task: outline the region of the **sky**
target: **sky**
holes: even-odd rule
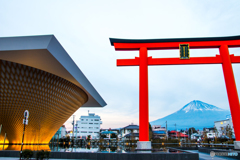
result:
[[[199,1],[187,0],[171,0],[167,1],[159,0],[93,0],[89,1],[79,0],[0,0],[0,37],[39,35],[46,35],[53,34],[58,40],[76,64],[81,70],[106,102],[107,106],[100,108],[94,107],[90,108],[80,108],[74,114],[78,120],[81,115],[87,115],[88,111],[96,114],[100,116],[103,123],[100,128],[118,128],[126,126],[132,123],[139,124],[139,69],[137,66],[125,67],[116,67],[116,59],[122,59],[133,58],[139,55],[138,51],[115,51],[113,46],[111,46],[108,38],[143,39],[179,38],[198,37],[216,37],[240,35],[240,0],[203,0]],[[229,106],[221,64],[215,64],[213,65],[149,66],[149,121],[159,119],[179,110],[185,105],[193,100],[198,100],[229,110]],[[148,51],[148,55],[154,58],[167,57],[179,57],[179,50],[162,50],[160,51]],[[197,50],[190,50],[190,57],[213,56],[219,53],[218,49],[205,49]],[[233,64],[234,73],[238,91],[240,90],[240,64]],[[240,48],[229,49],[230,54],[240,55]],[[72,116],[65,123],[69,131],[71,127]]]

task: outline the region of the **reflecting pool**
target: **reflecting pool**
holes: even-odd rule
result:
[[[137,152],[136,150],[137,146],[135,145],[119,145],[113,144],[115,145],[104,144],[96,145],[98,144],[92,145],[65,145],[52,144],[48,145],[23,145],[23,150],[26,149],[30,149],[34,151],[42,150],[46,150],[56,152],[90,152],[94,153],[98,152],[105,153],[122,153]],[[168,149],[165,147],[153,145],[153,150],[150,152],[165,152],[165,153],[179,152],[179,151]],[[4,145],[4,149],[1,148],[1,145],[0,148],[0,149],[4,150],[16,150],[20,151],[21,149],[21,145]]]

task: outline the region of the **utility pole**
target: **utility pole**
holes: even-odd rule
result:
[[[184,134],[184,143],[186,143],[186,135],[185,137],[186,134]],[[185,131],[183,132],[185,133]],[[185,144],[185,146],[186,146],[186,145]]]
[[[176,123],[173,125],[175,125],[176,137],[177,140],[177,132],[176,127]]]
[[[168,135],[167,124],[167,120],[166,122],[166,138],[168,141]]]
[[[193,133],[193,129],[191,129],[191,137]]]
[[[73,123],[72,121],[73,128],[73,132],[72,136],[73,144],[74,146],[74,127],[75,123],[74,125],[75,115],[73,115]]]
[[[78,144],[78,125],[76,120],[76,141]]]

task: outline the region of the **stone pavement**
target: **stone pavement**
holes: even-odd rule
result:
[[[227,160],[225,159],[229,160],[233,160],[233,159],[229,157],[229,158],[217,156],[211,157],[210,154],[206,153],[200,152],[197,150],[186,150],[186,151],[194,153],[198,153],[199,155],[199,160]]]
[[[197,151],[199,150],[186,150],[186,151],[194,153],[198,153],[199,155],[199,160],[227,160],[225,159],[229,160],[233,160],[233,159],[229,157],[229,158],[217,156],[211,157],[210,154],[199,152]],[[0,160],[19,160],[19,158],[13,157],[0,157]],[[68,160],[66,159],[55,159],[51,158],[48,160]],[[70,159],[73,160],[81,160],[79,159]],[[87,159],[80,159],[83,160],[89,160]],[[32,160],[36,159],[34,158],[32,158]]]

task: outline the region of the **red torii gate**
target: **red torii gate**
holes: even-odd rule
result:
[[[240,111],[239,100],[232,67],[232,63],[240,63],[240,56],[229,55],[228,48],[236,47],[240,47],[240,36],[233,36],[229,37],[221,37],[199,38],[188,38],[166,39],[122,39],[110,38],[111,45],[115,47],[115,50],[125,51],[134,50],[139,50],[139,57],[135,57],[135,59],[117,59],[117,66],[139,66],[139,75],[140,73],[139,82],[139,141],[142,142],[149,141],[149,123],[148,100],[148,65],[179,65],[202,64],[222,64],[223,71],[227,92],[232,119],[235,133],[236,141],[240,141]],[[156,58],[148,57],[147,50],[160,50],[179,49],[179,46],[183,44],[188,45],[192,49],[215,48],[219,48],[220,55],[216,55],[215,57],[193,57],[189,59],[171,58]],[[238,146],[240,147],[239,143]]]

